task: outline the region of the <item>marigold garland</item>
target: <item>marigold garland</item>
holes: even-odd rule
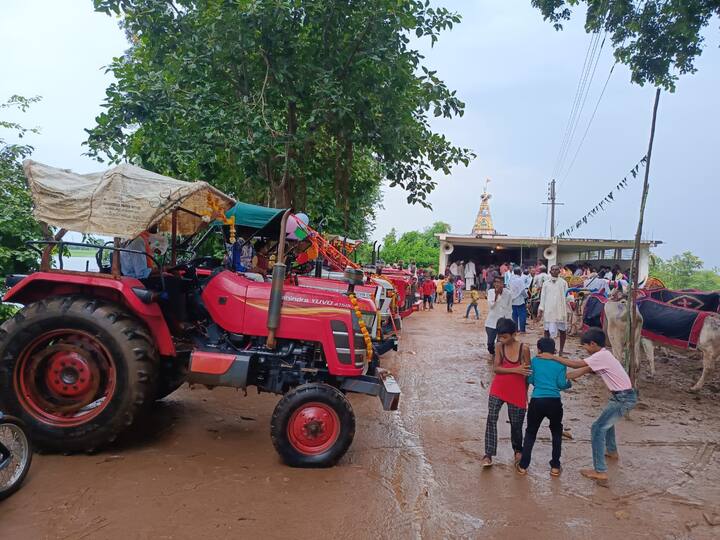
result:
[[[354,293],[349,294],[349,298],[354,310],[357,317],[359,326],[365,343],[368,357],[368,362],[372,361],[373,353],[372,341],[368,330],[364,321],[362,317],[362,313],[359,307],[356,296]]]

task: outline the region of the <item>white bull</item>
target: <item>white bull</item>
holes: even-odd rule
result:
[[[691,391],[697,391],[701,389],[714,369],[716,360],[720,352],[720,316],[714,315],[705,318],[698,338],[697,349],[702,354],[703,370],[698,381],[691,387]],[[618,358],[622,358],[626,346],[628,309],[627,311],[627,298],[611,298],[604,306],[606,331],[613,351]],[[635,351],[636,373],[640,364],[640,349],[642,348],[650,364],[650,372],[653,377],[655,373],[654,354],[654,345],[652,341],[641,336],[642,317],[635,305],[638,324],[636,326],[632,341]],[[687,351],[688,349],[670,346],[664,343],[662,345],[680,351]]]

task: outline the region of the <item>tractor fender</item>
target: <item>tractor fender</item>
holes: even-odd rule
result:
[[[115,277],[103,274],[76,273],[51,271],[49,272],[35,272],[22,279],[11,287],[3,298],[3,302],[26,304],[51,297],[76,295],[93,296],[113,301],[123,305],[146,324],[154,340],[160,354],[164,356],[176,356],[176,351],[172,337],[163,315],[157,303],[145,303],[133,292],[133,288],[146,289],[138,279],[127,277]]]

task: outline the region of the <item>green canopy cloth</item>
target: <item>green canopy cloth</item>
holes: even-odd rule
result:
[[[260,232],[268,236],[278,236],[280,232],[280,226],[285,209],[281,209],[264,207],[241,202],[237,202],[236,204],[226,211],[226,219],[234,218],[235,225],[237,234],[244,237],[256,234]]]

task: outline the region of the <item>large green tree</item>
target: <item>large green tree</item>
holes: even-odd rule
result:
[[[0,116],[0,197],[2,201],[2,210],[0,214],[0,277],[15,273],[26,273],[37,266],[37,256],[31,251],[26,249],[25,242],[41,238],[42,234],[39,225],[32,215],[32,205],[22,167],[22,159],[30,155],[33,149],[30,145],[19,143],[28,133],[36,133],[37,129],[24,127],[18,123],[5,120]],[[24,112],[33,103],[39,100],[39,97],[29,98],[15,95],[5,102],[0,104],[0,112],[10,109],[18,109]],[[11,310],[8,305],[0,305],[0,321],[4,320]],[[5,138],[5,133],[9,133],[14,142]],[[3,285],[0,284],[0,294],[4,293]]]
[[[90,155],[107,155],[113,162],[128,159],[148,168],[186,178],[202,178],[244,200],[276,206],[304,208],[316,219],[327,216],[335,231],[363,237],[379,199],[382,179],[407,190],[408,202],[428,205],[427,196],[435,186],[434,171],[448,173],[454,164],[470,162],[471,151],[457,147],[429,127],[429,115],[452,117],[463,113],[464,103],[424,63],[412,39],[428,38],[434,45],[440,32],[459,22],[459,15],[418,0],[93,0],[96,10],[120,15],[131,47],[108,67],[117,80],[107,90],[105,110],[89,133]]]
[[[696,72],[695,61],[702,51],[704,40],[702,30],[716,16],[720,15],[720,0],[532,0],[532,5],[540,9],[545,19],[554,23],[557,29],[562,29],[562,23],[571,18],[574,9],[583,4],[587,5],[585,28],[587,32],[608,32],[615,50],[616,59],[630,68],[633,82],[642,85],[646,83],[672,91],[680,74]]]

